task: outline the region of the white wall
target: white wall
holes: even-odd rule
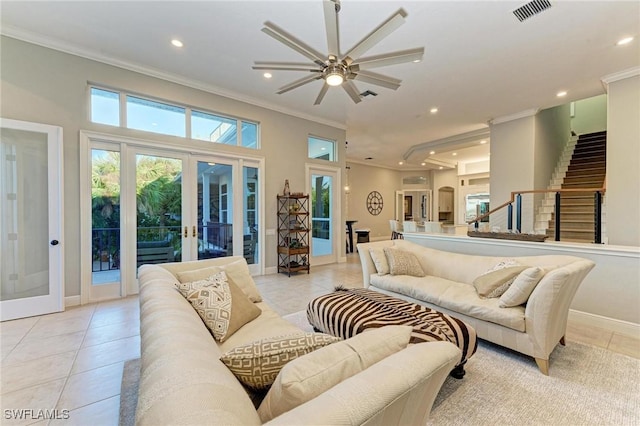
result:
[[[607,129],[607,95],[601,95],[581,100],[574,102],[574,116],[571,120],[571,129],[578,135],[603,131]]]
[[[370,228],[370,240],[390,238],[391,233],[389,224],[389,220],[394,218],[394,212],[395,191],[401,188],[401,173],[395,170],[356,163],[348,163],[350,170],[348,171],[350,191],[346,196],[348,215],[347,219],[358,221],[353,228]],[[371,191],[377,191],[383,196],[383,209],[379,215],[371,215],[367,208],[367,197]]]
[[[606,204],[606,220],[607,234],[610,244],[640,246],[640,76],[635,76],[609,83],[608,89],[607,153]]]
[[[260,107],[90,60],[2,36],[0,53],[1,103],[0,116],[7,118],[63,126],[64,178],[65,198],[64,202],[65,222],[64,242],[65,252],[65,296],[80,295],[80,232],[79,169],[79,130],[86,130],[157,141],[159,146],[164,142],[179,142],[185,145],[211,150],[212,154],[222,152],[237,154],[241,152],[265,157],[266,178],[265,207],[267,228],[276,228],[276,194],[280,192],[285,179],[290,179],[292,191],[304,191],[305,162],[327,164],[321,160],[307,160],[307,136],[311,134],[337,141],[338,167],[345,165],[345,130],[294,117]],[[96,124],[89,122],[87,82],[93,82],[182,104],[200,107],[212,111],[260,122],[262,149],[254,150],[198,141],[192,141],[166,136]],[[265,241],[266,267],[274,267],[276,263],[275,236],[266,236]],[[340,212],[343,222],[345,216]]]

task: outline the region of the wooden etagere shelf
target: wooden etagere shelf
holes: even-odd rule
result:
[[[287,273],[290,277],[292,272],[305,271],[310,272],[309,255],[310,228],[309,211],[309,195],[300,195],[282,196],[278,195],[278,202],[278,272],[282,272]]]

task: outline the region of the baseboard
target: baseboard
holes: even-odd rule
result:
[[[64,298],[64,304],[65,308],[68,307],[81,305],[81,297],[82,296],[79,295],[75,296],[68,296]]]
[[[636,338],[640,336],[640,324],[633,323],[616,319],[570,309],[568,318],[570,322],[591,327],[595,327]]]
[[[265,270],[265,275],[276,274],[277,272],[277,266],[273,266],[275,267],[266,267]]]

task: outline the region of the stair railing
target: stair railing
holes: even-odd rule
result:
[[[555,204],[554,208],[555,220],[555,241],[560,241],[561,222],[560,218],[561,208],[561,194],[566,193],[594,193],[594,241],[597,245],[602,243],[602,198],[606,190],[605,184],[600,188],[551,189],[541,190],[511,191],[511,199],[485,214],[479,216],[472,220],[465,222],[468,224],[474,224],[474,228],[478,230],[480,221],[487,218],[492,214],[506,207],[507,207],[507,227],[508,231],[513,231],[513,203],[516,202],[516,229],[519,234],[521,232],[522,214],[522,194],[536,194],[555,193]]]

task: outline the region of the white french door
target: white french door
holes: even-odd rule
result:
[[[62,157],[62,127],[5,119],[0,119],[0,282],[1,286],[0,317],[1,321],[62,311],[64,307],[62,284],[63,274]]]
[[[192,154],[179,149],[158,149],[145,142],[113,137],[111,142],[89,136],[82,139],[81,151],[88,164],[84,173],[83,211],[89,212],[83,222],[83,303],[123,296],[137,292],[137,269],[141,264],[176,262],[237,255],[245,256],[252,273],[262,273],[262,257],[260,247],[263,209],[259,201],[263,188],[259,176],[263,166],[263,161],[218,155]]]
[[[310,265],[319,265],[337,263],[340,248],[343,244],[341,237],[344,233],[344,223],[341,227],[340,190],[341,186],[339,169],[334,167],[328,167],[306,164],[306,189],[310,196],[311,225],[312,229]]]

